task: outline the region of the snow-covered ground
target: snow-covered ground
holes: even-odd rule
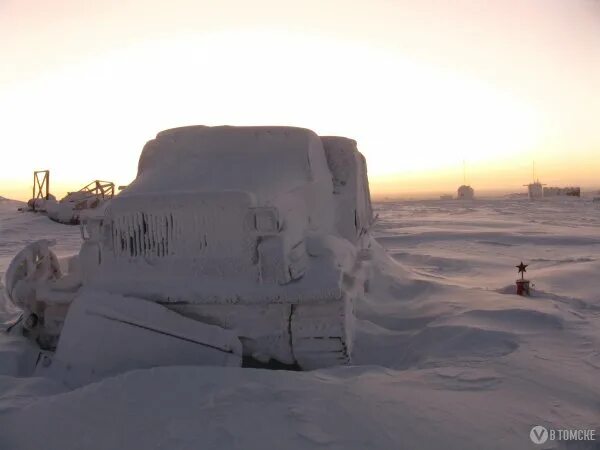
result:
[[[557,429],[600,429],[600,205],[584,199],[555,199],[551,201],[503,200],[397,202],[376,205],[379,218],[374,234],[378,240],[367,297],[356,308],[359,324],[355,343],[354,366],[304,372],[216,367],[167,367],[134,371],[70,391],[53,380],[26,376],[38,353],[22,339],[0,335],[0,449],[367,449],[467,449],[598,448],[599,442],[532,444],[528,433],[535,424]],[[17,212],[15,202],[0,201],[0,275],[4,272],[12,256],[28,242],[42,238],[57,238],[56,252],[60,257],[79,250],[79,228],[55,223],[40,215]],[[529,265],[527,275],[535,285],[531,298],[514,296],[515,266],[522,260]],[[0,324],[8,319],[12,312],[0,309]]]

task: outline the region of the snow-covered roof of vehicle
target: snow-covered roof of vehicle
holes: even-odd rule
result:
[[[261,198],[269,198],[278,193],[285,192],[309,182],[316,176],[324,176],[323,168],[327,167],[321,140],[314,132],[302,128],[277,126],[245,127],[219,126],[215,127],[199,126],[189,126],[162,131],[144,146],[139,162],[137,179],[120,195],[125,196],[151,192],[206,191],[238,190],[250,192]]]

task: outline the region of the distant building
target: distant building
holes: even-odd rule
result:
[[[463,200],[461,199],[467,200],[474,199],[474,190],[471,186],[465,185],[461,185],[458,189],[457,194],[457,198]]]
[[[444,194],[440,196],[440,200],[453,200],[453,196],[449,194]]]
[[[564,196],[581,197],[581,191],[580,187],[566,187],[562,188],[558,187],[543,187],[543,196],[546,197]]]
[[[539,199],[544,197],[544,191],[543,184],[539,182],[539,180],[534,182],[527,185],[528,189],[528,194],[530,199]]]
[[[533,160],[532,169],[532,183],[524,186],[528,186],[528,193],[529,199],[540,199],[544,197],[544,184],[540,183],[539,179],[536,179],[535,162]]]

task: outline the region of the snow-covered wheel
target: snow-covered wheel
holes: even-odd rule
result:
[[[61,277],[61,273],[57,256],[48,248],[55,243],[49,240],[38,240],[28,245],[17,254],[12,260],[7,269],[5,276],[5,289],[7,298],[16,306],[24,310],[31,310],[36,300],[36,288],[42,284],[48,281],[57,279]]]
[[[292,314],[291,329],[293,352],[295,359],[300,367],[305,370],[349,364],[351,360],[351,355],[353,336],[353,301],[345,295],[340,301],[330,303],[307,305],[295,305]]]

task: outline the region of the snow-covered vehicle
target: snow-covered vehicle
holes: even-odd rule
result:
[[[67,224],[79,224],[81,215],[83,211],[99,207],[103,202],[108,201],[114,196],[114,184],[111,182],[95,180],[79,190],[74,192],[70,192],[63,198],[59,201],[53,200],[46,201],[44,206],[47,214],[50,219],[57,222]]]
[[[26,211],[46,213],[49,218],[56,222],[75,225],[80,223],[80,216],[84,210],[96,208],[106,201],[108,201],[114,196],[114,183],[106,181],[95,180],[77,191],[67,193],[67,195],[58,202],[55,196],[49,193],[49,171],[34,171],[34,185],[33,192],[34,196],[27,202],[27,208],[19,208],[20,211]],[[45,175],[42,177],[38,176],[41,173]]]
[[[226,354],[225,363],[242,356],[263,362],[274,360],[308,369],[347,363],[351,360],[354,300],[363,294],[372,214],[365,160],[351,138],[321,137],[309,130],[290,127],[216,127],[194,126],[163,131],[145,145],[141,155],[136,179],[112,201],[82,217],[83,244],[79,254],[68,261],[69,271],[64,277],[47,241],[39,241],[18,254],[6,273],[7,296],[24,310],[23,329],[48,351],[48,364],[100,373],[153,365],[198,363],[201,358],[193,347],[196,343],[215,355]]]

